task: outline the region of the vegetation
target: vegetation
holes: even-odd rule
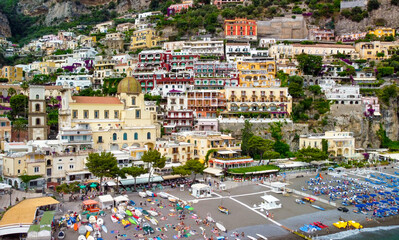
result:
[[[60,185],[56,186],[56,192],[61,193],[69,194],[73,195],[74,193],[78,193],[80,189],[79,186],[79,182],[73,182],[69,184],[68,183],[64,183]]]
[[[297,60],[299,64],[298,68],[305,74],[308,75],[318,76],[322,69],[322,58],[323,57],[319,56],[304,54],[304,53],[297,56]]]
[[[397,98],[398,94],[398,90],[396,85],[395,84],[393,85],[385,86],[380,92],[378,96],[379,96],[379,98],[385,105],[390,106],[390,100],[393,99]]]
[[[244,128],[241,131],[242,136],[241,139],[242,139],[241,146],[242,153],[243,155],[247,155],[249,151],[249,147],[248,145],[249,141],[253,135],[252,129],[252,125],[247,119],[244,124]]]
[[[300,76],[294,75],[296,76],[290,76],[288,80],[288,91],[291,96],[295,98],[299,98],[300,97],[304,94],[303,87],[303,80]]]
[[[385,148],[389,148],[390,151],[399,151],[399,141],[393,141],[387,136],[386,131],[383,127],[382,123],[380,123],[380,127],[377,131],[376,133],[380,141],[380,147]]]
[[[304,148],[300,150],[295,154],[297,162],[298,161],[300,161],[309,163],[312,161],[320,161],[328,159],[328,154],[324,151],[317,148],[313,148],[309,147],[308,148]]]
[[[31,181],[42,177],[42,175],[27,175],[26,174],[19,176],[19,177],[24,184],[25,186],[25,191],[27,191],[29,186],[29,182]]]
[[[90,153],[88,156],[86,166],[91,173],[95,176],[100,178],[100,186],[102,186],[102,182],[104,177],[114,177],[118,174],[119,170],[116,157],[111,153],[109,152],[102,152],[100,153]]]
[[[124,174],[132,176],[134,179],[134,188],[136,191],[136,181],[137,177],[138,177],[143,174],[147,173],[147,169],[141,168],[143,167],[139,167],[132,165],[134,166],[128,167],[126,167],[121,169]]]
[[[148,174],[149,172],[148,184],[150,184],[150,183],[152,168],[158,168],[162,169],[165,166],[166,162],[166,158],[163,156],[161,156],[161,153],[156,150],[150,150],[146,152],[145,152],[142,157],[141,160],[146,163],[148,164],[148,170],[149,168]]]
[[[236,168],[228,169],[229,174],[230,173],[243,174],[251,172],[257,172],[271,170],[279,170],[279,167],[272,165],[262,165],[258,166],[254,166],[241,168]]]
[[[273,151],[274,142],[272,140],[261,138],[263,137],[257,136],[252,136],[249,140],[248,144],[249,154],[254,158],[260,156],[260,161],[261,159],[262,161],[264,154],[267,159],[278,158],[280,154]]]
[[[293,155],[291,151],[290,153],[290,146],[283,140],[282,129],[283,123],[281,122],[275,122],[273,123],[269,123],[269,127],[270,129],[271,135],[275,142],[274,143],[273,148],[274,152],[275,152],[279,153],[281,157],[290,157]]]

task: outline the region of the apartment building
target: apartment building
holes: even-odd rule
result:
[[[224,24],[224,33],[226,38],[229,39],[243,39],[256,40],[257,38],[257,25],[256,20],[249,20],[246,18],[236,18],[232,20],[225,19]]]
[[[299,145],[300,149],[306,148],[308,147],[322,149],[322,140],[327,140],[328,146],[328,152],[333,156],[340,156],[349,157],[355,155],[355,139],[352,132],[346,132],[328,131],[323,134],[316,134],[302,135],[300,136]]]

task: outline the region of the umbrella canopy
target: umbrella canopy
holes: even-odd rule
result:
[[[363,195],[363,198],[369,198],[371,196],[365,195]]]
[[[393,189],[395,190],[391,191],[395,193],[399,192],[397,189]]]
[[[391,192],[387,191],[385,191],[385,194],[391,194]]]
[[[383,200],[379,202],[383,203],[387,203],[389,202],[385,200]]]
[[[371,197],[376,197],[378,195],[374,194],[370,194]]]
[[[389,208],[392,210],[398,210],[398,208],[394,207]]]
[[[379,202],[378,201],[374,201],[373,204],[379,204]]]
[[[87,230],[86,229],[84,225],[81,226],[81,228],[80,226],[78,230],[79,234],[85,234]]]
[[[376,211],[380,213],[386,212],[384,210],[380,209]]]
[[[391,199],[387,199],[388,202],[393,202],[395,200]]]
[[[383,195],[384,197],[385,194],[381,192],[377,193],[380,195]]]
[[[374,204],[372,203],[365,203],[369,206],[372,206]]]
[[[81,188],[79,189],[82,189],[87,188],[85,187],[87,186],[83,185],[78,186]]]
[[[395,200],[399,201],[399,197],[396,197]]]
[[[183,208],[179,206],[178,207],[177,205],[176,210],[183,210]]]
[[[90,187],[93,188],[97,187],[97,184],[93,182],[93,183],[90,184]]]

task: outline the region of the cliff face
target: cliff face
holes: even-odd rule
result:
[[[25,15],[34,16],[44,16],[44,24],[48,26],[58,24],[65,21],[70,21],[75,17],[84,14],[89,14],[93,8],[99,6],[107,5],[113,2],[114,7],[108,10],[116,11],[118,13],[124,13],[132,9],[143,9],[148,7],[150,3],[150,0],[78,0],[20,0],[18,4],[18,8],[19,12]]]
[[[7,37],[11,37],[11,31],[7,17],[2,13],[0,11],[0,36],[3,35],[1,36]]]

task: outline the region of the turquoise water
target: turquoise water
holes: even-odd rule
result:
[[[388,226],[384,227],[380,227],[368,228],[360,230],[351,230],[325,236],[323,236],[316,239],[320,240],[375,240],[381,240],[379,239],[388,240],[398,240],[399,238],[399,226]]]

